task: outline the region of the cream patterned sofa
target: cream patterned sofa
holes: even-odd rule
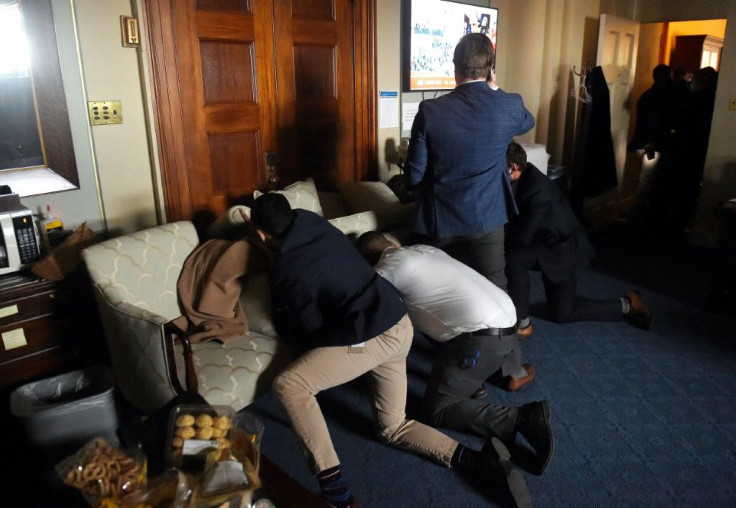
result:
[[[181,315],[177,294],[177,283],[184,261],[200,242],[193,224],[182,220],[101,242],[84,250],[83,257],[92,281],[104,329],[116,384],[126,401],[143,412],[151,413],[184,391],[198,391],[210,404],[230,406],[237,411],[245,407],[270,388],[272,379],[291,359],[289,348],[278,339],[271,319],[268,273],[260,272],[246,275],[242,281],[241,301],[248,325],[247,334],[224,344],[218,341],[189,344],[173,334],[171,322]],[[310,179],[281,190],[293,207],[308,209],[325,217],[348,236],[355,237],[367,230],[383,230],[400,243],[408,237],[414,208],[400,204],[390,188],[379,182],[353,182],[338,186],[338,192],[319,193]],[[243,219],[237,207],[233,207],[213,224],[207,232],[207,238],[236,238],[242,234]]]
[[[250,329],[248,333],[225,344],[215,341],[191,344],[192,373],[187,373],[183,343],[169,334],[168,324],[182,314],[178,304],[176,284],[184,262],[200,241],[191,222],[174,222],[102,242],[83,250],[83,257],[92,281],[104,329],[116,384],[124,398],[135,407],[147,413],[154,412],[184,390],[181,382],[189,376],[188,387],[196,380],[196,389],[210,404],[231,406],[237,412],[270,387],[271,378],[290,360],[290,352],[273,334],[267,335]],[[244,308],[249,309],[263,302],[253,302],[243,294]]]

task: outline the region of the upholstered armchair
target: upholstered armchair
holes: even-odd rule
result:
[[[290,352],[275,336],[269,317],[259,318],[269,306],[265,274],[260,274],[252,281],[245,283],[241,301],[247,316],[252,315],[257,332],[252,325],[245,335],[226,342],[212,341],[193,343],[171,322],[181,315],[177,292],[177,282],[184,262],[200,241],[191,222],[180,221],[113,238],[89,247],[82,252],[89,273],[102,320],[116,384],[125,400],[143,412],[151,413],[185,391],[197,392],[213,405],[227,405],[237,411],[248,405],[269,388],[273,377],[290,359]]]

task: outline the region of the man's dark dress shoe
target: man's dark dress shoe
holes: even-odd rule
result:
[[[484,483],[491,493],[498,494],[503,506],[523,508],[531,507],[531,498],[522,473],[511,460],[511,454],[504,444],[494,436],[490,441],[486,442],[480,452],[478,474],[478,480]]]
[[[550,411],[547,401],[539,401],[526,404],[519,409],[519,413],[516,430],[526,439],[533,449],[536,455],[536,459],[531,467],[531,472],[537,475],[541,475],[548,465],[553,455],[554,447],[550,424]]]
[[[528,375],[518,378],[510,377],[507,388],[508,390],[513,392],[519,390],[528,383],[532,381],[535,377],[535,370],[532,365],[527,363],[523,365],[524,368]]]
[[[517,330],[517,334],[519,338],[527,338],[531,336],[533,332],[533,328],[532,324],[530,324],[525,327],[519,327]]]
[[[652,319],[652,313],[648,306],[644,304],[639,295],[636,291],[629,291],[626,295],[630,303],[630,308],[629,313],[625,315],[626,320],[633,325],[644,330],[649,330]]]

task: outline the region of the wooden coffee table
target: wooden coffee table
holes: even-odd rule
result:
[[[270,500],[276,508],[325,508],[330,507],[323,499],[296,480],[265,456],[261,454],[259,477],[263,486],[255,492],[253,498],[253,502],[264,497]]]

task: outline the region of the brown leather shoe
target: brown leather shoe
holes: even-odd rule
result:
[[[486,385],[481,385],[471,396],[472,399],[476,399],[483,398],[488,394],[488,392],[485,386]]]
[[[522,364],[527,373],[527,375],[523,377],[519,378],[510,377],[507,388],[508,390],[513,392],[517,391],[530,382],[535,378],[535,370],[532,365],[527,363],[528,364]]]
[[[630,303],[630,308],[629,313],[625,315],[625,318],[628,322],[637,327],[644,330],[649,330],[652,319],[652,313],[648,306],[644,304],[639,295],[636,291],[629,291],[626,295]]]
[[[527,338],[531,336],[533,332],[533,327],[531,323],[525,327],[519,327],[517,330],[517,336],[520,338]]]

